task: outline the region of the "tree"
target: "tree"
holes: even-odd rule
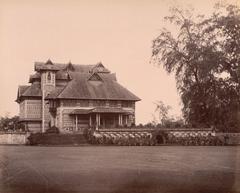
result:
[[[162,125],[164,125],[166,120],[168,119],[169,109],[170,111],[171,107],[172,106],[166,105],[161,101],[156,101],[158,102],[155,102],[156,107],[155,112],[158,112],[159,116],[159,120],[161,121]]]
[[[202,15],[194,15],[192,11],[175,8],[171,8],[171,16],[164,18],[178,28],[178,32],[176,37],[168,29],[163,29],[158,37],[153,40],[152,51],[152,61],[163,66],[168,73],[174,73],[175,75],[178,90],[181,96],[183,107],[183,115],[187,122],[194,126],[214,126],[223,129],[235,129],[239,128],[240,86],[239,87],[240,77],[240,70],[239,66],[240,58],[240,10],[237,6],[231,5],[220,6],[219,3],[211,17],[206,18]]]
[[[0,117],[0,130],[16,130],[21,128],[25,128],[20,124],[18,123],[19,119],[19,116],[14,116],[12,117],[7,116],[3,117]]]

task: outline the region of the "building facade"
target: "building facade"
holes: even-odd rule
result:
[[[20,120],[30,132],[44,132],[52,126],[57,126],[62,133],[77,132],[83,132],[84,129],[115,128],[122,126],[130,126],[135,124],[135,103],[140,100],[140,99],[117,82],[116,75],[104,67],[102,63],[100,63],[93,65],[81,65],[73,64],[70,62],[66,64],[54,63],[50,60],[46,62],[35,62],[35,69],[36,73],[30,76],[29,81],[30,85],[19,86],[16,100],[19,104],[20,110]]]

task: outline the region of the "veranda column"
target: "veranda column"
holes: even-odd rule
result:
[[[119,113],[118,120],[118,124],[120,127],[121,123],[121,116],[120,118],[121,115]]]
[[[99,127],[101,123],[100,118],[100,114],[98,114],[98,119],[99,119],[98,121]]]
[[[45,96],[44,83],[42,85],[42,133],[46,132],[45,131]]]
[[[89,125],[91,128],[92,124],[92,119],[90,114],[89,116]]]
[[[78,118],[76,114],[76,120],[75,118],[76,124],[76,131],[78,131]]]
[[[96,130],[98,130],[98,114],[96,114]]]
[[[119,125],[122,125],[122,114],[119,114]]]

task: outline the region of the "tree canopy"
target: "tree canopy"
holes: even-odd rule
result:
[[[169,111],[171,108],[171,106],[165,104],[161,101],[156,101],[158,102],[155,102],[156,107],[155,112],[158,112],[159,118],[160,122],[161,120],[162,125],[164,125],[164,123],[169,117],[168,118]]]
[[[19,118],[19,116],[15,116],[11,117],[6,116],[4,117],[0,117],[0,130],[16,130],[21,128],[25,128],[22,125],[18,124]]]
[[[222,5],[216,4],[216,9],[209,18],[202,15],[194,15],[194,12],[177,8],[172,8],[170,16],[165,17],[166,20],[175,26],[178,30],[177,34],[172,33],[171,31],[164,28],[159,35],[153,40],[152,49],[152,61],[164,67],[167,72],[175,75],[178,90],[180,94],[183,105],[183,115],[187,122],[195,126],[214,126],[221,130],[234,131],[238,130],[240,125],[240,69],[239,65],[240,61],[240,8],[235,5]]]

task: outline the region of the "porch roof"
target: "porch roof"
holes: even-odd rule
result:
[[[115,108],[101,107],[97,107],[93,109],[92,112],[93,113],[122,113],[127,114],[125,113],[129,114],[130,112],[126,110],[125,110],[122,108]]]
[[[70,114],[71,115],[84,114],[88,114],[93,110],[91,109],[77,109],[73,110]]]
[[[102,107],[94,107],[96,108],[88,109],[77,109],[73,110],[70,114],[72,115],[81,114],[99,113],[112,113],[127,114],[131,114],[131,112],[126,110],[122,108],[118,108]]]

